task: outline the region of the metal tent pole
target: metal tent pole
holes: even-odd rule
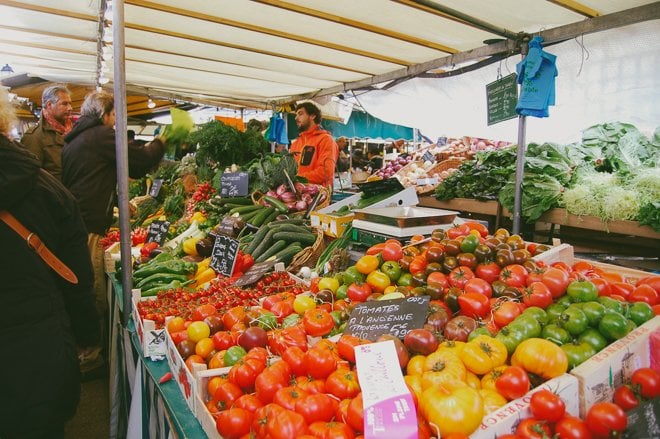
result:
[[[521,230],[522,190],[522,183],[524,172],[524,156],[526,147],[525,143],[526,125],[526,116],[520,115],[518,118],[518,140],[515,181],[515,192],[512,230],[513,234],[519,234]],[[522,42],[521,53],[523,60],[526,56],[528,51],[528,38],[524,38]]]
[[[114,0],[113,5],[113,23],[114,81],[114,104],[116,119],[116,130],[115,137],[117,172],[120,232],[123,302],[122,324],[126,325],[131,314],[132,280],[132,263],[130,217],[128,183],[127,123],[126,88],[125,79],[125,51],[124,28],[124,0]]]

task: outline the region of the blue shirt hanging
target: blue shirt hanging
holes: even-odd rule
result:
[[[529,50],[527,55],[517,66],[518,82],[521,86],[520,94],[516,108],[517,114],[521,115],[539,117],[549,117],[548,107],[555,104],[555,77],[559,74],[556,65],[556,56],[542,50],[543,37],[536,36],[529,43]]]

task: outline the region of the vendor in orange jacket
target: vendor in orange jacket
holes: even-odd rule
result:
[[[300,135],[292,144],[290,151],[294,156],[298,164],[298,175],[304,177],[311,183],[319,184],[329,188],[333,185],[334,174],[339,152],[338,147],[331,134],[320,126],[322,118],[320,109],[311,102],[304,102],[297,105],[295,119]]]

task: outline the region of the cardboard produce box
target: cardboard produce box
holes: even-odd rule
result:
[[[606,401],[612,401],[614,389],[628,381],[635,370],[642,367],[649,367],[651,363],[651,335],[660,333],[660,316],[656,316],[637,328],[624,337],[610,344],[588,360],[573,369],[570,374],[578,378],[580,390],[580,414],[583,418],[591,406],[597,402]]]
[[[311,226],[321,227],[326,235],[333,237],[339,237],[351,224],[354,217],[353,212],[342,216],[332,215],[332,213],[344,206],[357,205],[362,195],[361,191],[355,195],[343,199],[324,208],[310,213]],[[404,207],[417,205],[419,202],[416,191],[414,187],[409,187],[404,189],[392,196],[375,203],[369,207],[377,208],[382,207],[395,207],[399,206]]]
[[[579,414],[579,399],[578,394],[579,390],[579,386],[577,378],[567,373],[556,378],[552,379],[529,391],[525,396],[511,401],[499,409],[484,416],[480,427],[470,435],[470,439],[492,439],[500,435],[509,434],[514,432],[520,420],[530,417],[533,417],[529,408],[531,397],[534,393],[542,389],[550,390],[560,396],[565,403],[567,413],[576,416]]]
[[[156,329],[156,325],[154,321],[148,319],[142,320],[138,311],[138,303],[142,301],[154,300],[154,297],[141,297],[141,291],[135,288],[132,292],[132,316],[142,351],[145,357],[149,357],[153,360],[161,360],[165,358],[166,352],[166,344],[165,335],[166,329]]]

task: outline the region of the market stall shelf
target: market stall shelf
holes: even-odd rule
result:
[[[538,222],[544,222],[562,226],[567,226],[611,233],[616,233],[660,240],[660,233],[656,232],[649,226],[641,225],[636,221],[617,221],[603,222],[600,218],[589,216],[581,216],[570,214],[564,209],[552,209],[545,213],[539,218]]]

